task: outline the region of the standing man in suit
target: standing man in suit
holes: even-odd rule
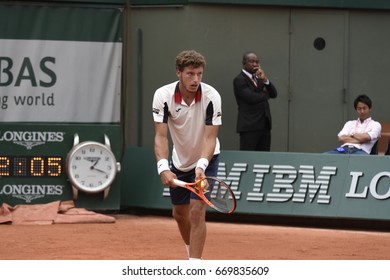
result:
[[[256,53],[252,52],[246,52],[243,56],[243,68],[239,74],[233,79],[234,92],[238,108],[237,126],[236,127],[237,131],[240,135],[240,150],[265,151],[270,151],[271,141],[271,131],[272,125],[270,109],[268,99],[277,97],[277,90],[267,77],[264,72],[259,63],[259,59]]]

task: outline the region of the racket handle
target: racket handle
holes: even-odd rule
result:
[[[177,179],[173,179],[173,181],[177,186],[181,186],[184,187],[187,183],[183,181]]]

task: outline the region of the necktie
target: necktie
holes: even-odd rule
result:
[[[256,74],[253,74],[252,76],[252,80],[255,86],[257,87],[257,79]]]

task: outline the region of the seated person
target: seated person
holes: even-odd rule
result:
[[[338,139],[342,146],[326,153],[333,154],[370,154],[372,148],[381,135],[381,124],[371,118],[372,101],[367,95],[359,95],[354,102],[354,107],[358,115],[358,119],[346,122],[343,128],[338,135]]]

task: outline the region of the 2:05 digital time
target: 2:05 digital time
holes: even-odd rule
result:
[[[0,177],[60,177],[62,173],[63,166],[62,157],[58,156],[28,156],[0,155]]]

